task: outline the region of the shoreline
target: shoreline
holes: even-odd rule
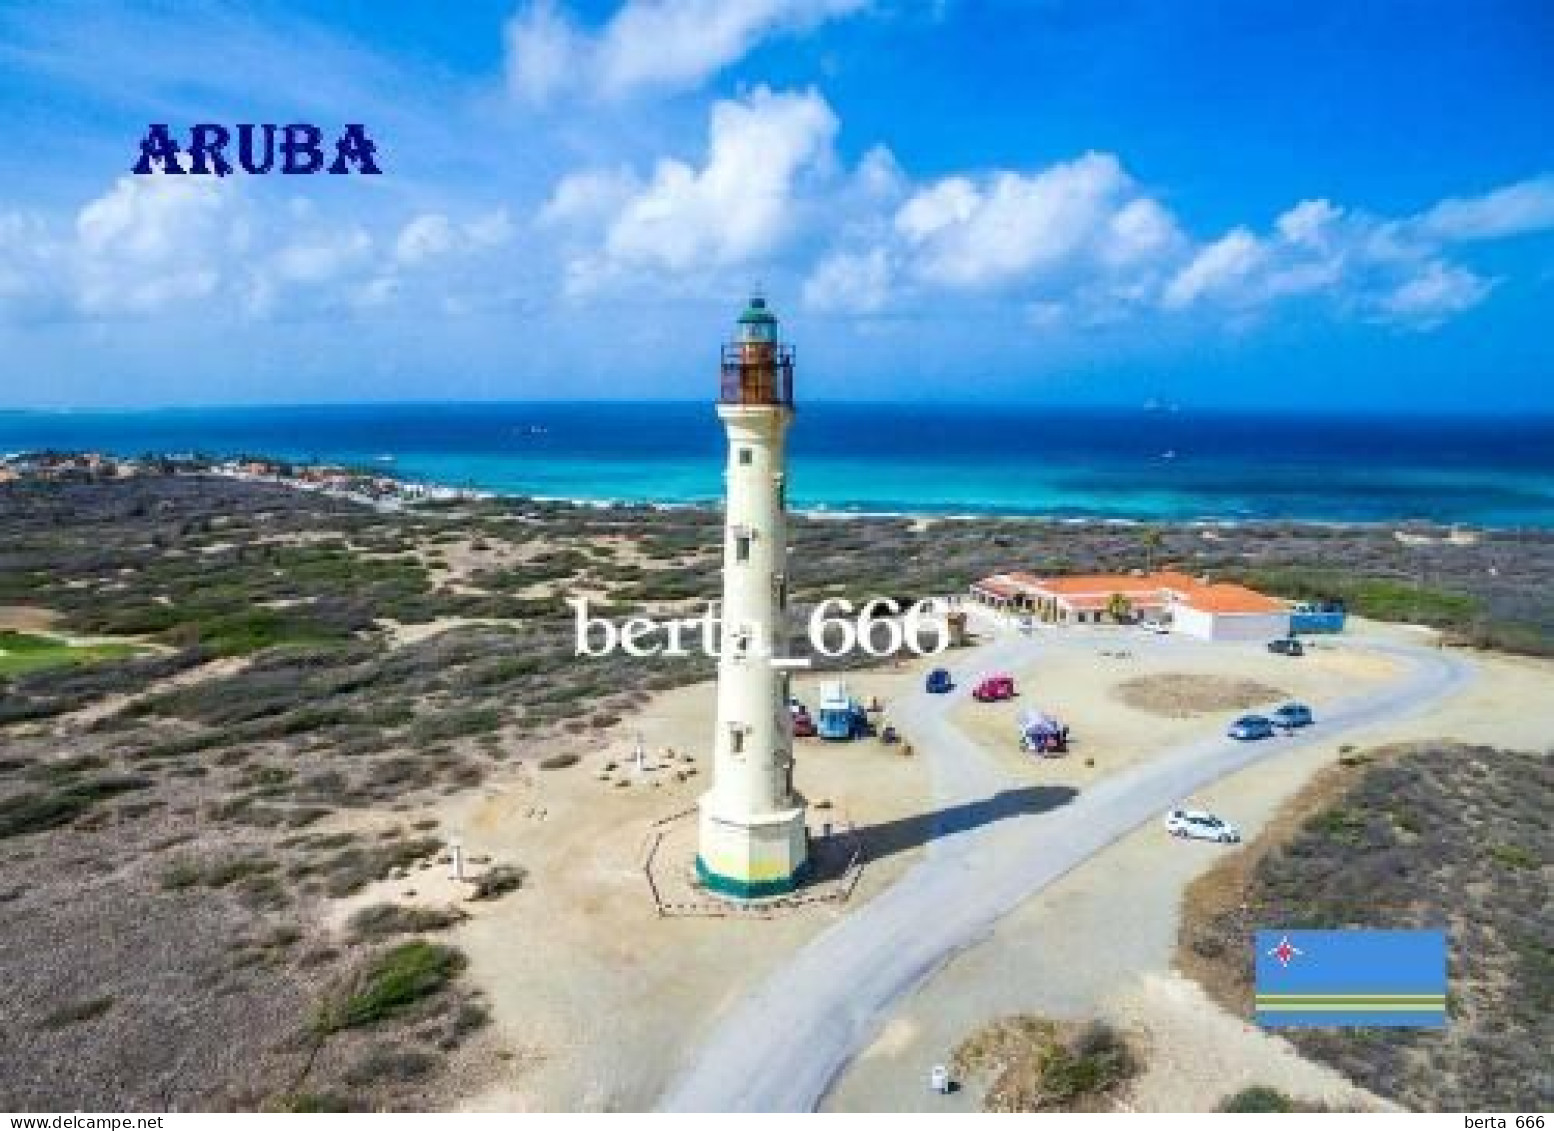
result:
[[[463,501],[480,502],[501,500],[594,510],[643,510],[662,513],[717,512],[716,498],[665,501],[608,496],[536,494],[495,488],[461,487],[404,473],[391,465],[360,465],[352,463],[302,463],[283,457],[250,454],[242,457],[212,457],[189,452],[147,453],[133,457],[93,451],[33,451],[0,452],[0,486],[9,482],[65,480],[80,474],[124,478],[169,471],[176,475],[207,476],[291,487],[378,508]],[[985,510],[857,507],[822,504],[791,507],[791,515],[813,521],[862,520],[907,521],[920,524],[979,522],[1115,527],[1124,530],[1156,527],[1231,531],[1272,525],[1334,530],[1392,530],[1400,534],[1439,535],[1442,542],[1460,541],[1463,535],[1554,536],[1554,516],[1548,525],[1508,525],[1411,517],[1352,519],[1291,516],[1149,516],[1000,509]]]

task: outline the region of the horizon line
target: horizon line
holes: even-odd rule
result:
[[[1123,412],[1149,416],[1188,414],[1224,415],[1279,413],[1308,417],[1362,417],[1391,416],[1415,418],[1455,417],[1479,420],[1515,418],[1554,418],[1554,404],[1543,407],[1421,405],[1415,402],[1399,405],[1310,406],[1283,403],[1210,405],[1153,399],[1149,403],[1108,401],[1081,402],[1027,399],[947,399],[925,400],[829,397],[820,396],[798,401],[798,409],[808,404],[844,407],[973,410],[1008,408],[1054,411]],[[0,415],[70,415],[226,411],[321,410],[333,409],[522,406],[566,407],[579,406],[696,406],[716,403],[710,398],[529,398],[415,398],[376,400],[265,401],[248,402],[0,406]]]

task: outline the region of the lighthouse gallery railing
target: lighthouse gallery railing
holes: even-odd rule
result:
[[[792,390],[794,354],[791,346],[774,346],[756,350],[749,346],[727,345],[722,351],[720,404],[792,405]]]

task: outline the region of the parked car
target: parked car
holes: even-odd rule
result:
[[[947,693],[953,689],[953,682],[950,674],[947,669],[937,668],[928,674],[925,685],[927,693],[938,694]]]
[[[1299,657],[1304,655],[1304,647],[1299,639],[1292,636],[1271,641],[1267,645],[1267,649],[1270,653],[1279,654],[1291,657]]]
[[[1229,737],[1239,740],[1256,740],[1271,737],[1275,731],[1274,725],[1268,718],[1258,715],[1248,715],[1237,719],[1226,732]]]
[[[1175,809],[1167,814],[1164,822],[1166,830],[1172,835],[1181,838],[1205,839],[1222,843],[1238,843],[1241,839],[1240,831],[1233,825],[1210,813],[1203,811]]]
[[[981,702],[993,702],[1014,698],[1015,688],[1013,677],[1006,674],[995,674],[984,677],[973,690],[973,697]]]
[[[793,713],[792,720],[792,732],[795,738],[808,738],[817,736],[817,728],[814,720],[806,709]]]
[[[1275,726],[1288,730],[1312,725],[1315,720],[1312,712],[1309,707],[1299,703],[1289,703],[1278,708],[1271,714],[1271,720]]]

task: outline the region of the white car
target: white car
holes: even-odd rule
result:
[[[1233,825],[1212,814],[1202,811],[1175,809],[1167,814],[1164,821],[1166,830],[1172,835],[1183,838],[1205,839],[1222,843],[1238,843],[1241,839],[1240,831]]]

